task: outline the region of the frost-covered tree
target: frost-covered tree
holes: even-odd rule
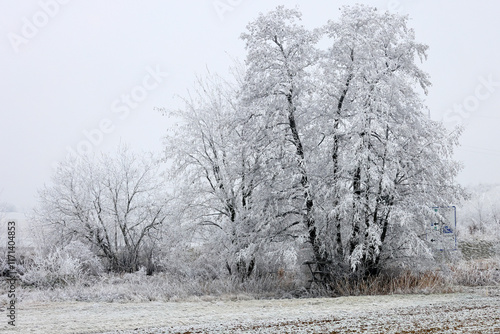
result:
[[[244,86],[247,103],[260,112],[267,126],[273,126],[275,141],[283,143],[284,163],[292,180],[298,180],[293,188],[302,194],[295,210],[302,213],[302,220],[316,260],[348,265],[353,270],[364,274],[377,272],[383,251],[388,254],[403,243],[407,249],[412,244],[423,246],[418,235],[423,228],[424,218],[432,214],[431,206],[448,205],[461,196],[454,179],[460,167],[451,158],[453,148],[457,143],[458,133],[448,134],[442,126],[428,118],[418,87],[425,93],[430,84],[428,75],[419,68],[416,62],[425,58],[427,46],[416,42],[413,30],[407,27],[407,17],[378,11],[366,6],[344,7],[339,22],[330,22],[321,30],[331,45],[325,52],[315,48],[320,32],[309,31],[299,24],[300,12],[281,7],[259,18],[248,26],[249,32],[243,35],[247,45],[247,72]],[[395,233],[407,236],[398,238]]]
[[[274,144],[273,150],[268,150],[268,154],[281,156],[279,162],[266,171],[270,176],[279,171],[286,176],[282,181],[287,183],[287,195],[296,208],[287,211],[299,216],[313,250],[315,258],[319,261],[327,259],[326,250],[321,248],[317,233],[315,210],[314,190],[310,174],[307,154],[311,151],[308,145],[313,129],[308,118],[312,116],[308,111],[310,92],[313,87],[308,70],[318,60],[315,45],[318,39],[318,34],[309,31],[299,24],[301,14],[296,10],[287,9],[281,6],[274,11],[266,15],[261,14],[257,20],[247,25],[248,32],[241,36],[246,41],[247,57],[247,70],[243,88],[244,102],[252,114],[258,115],[261,127],[272,129],[267,134],[267,140]]]
[[[171,177],[179,184],[177,195],[186,226],[191,232],[195,245],[205,245],[208,252],[215,252],[214,257],[222,260],[229,274],[233,274],[245,279],[254,272],[257,260],[263,262],[263,256],[270,248],[273,243],[281,242],[288,232],[295,224],[286,218],[288,214],[278,207],[279,195],[287,202],[289,197],[283,197],[280,175],[267,175],[270,165],[276,164],[279,158],[266,153],[273,144],[268,141],[265,134],[269,129],[261,128],[254,122],[258,116],[246,111],[239,98],[241,83],[230,83],[210,74],[207,78],[199,80],[195,93],[186,100],[186,108],[169,114],[178,121],[178,125],[165,139],[167,157],[172,163]]]
[[[460,220],[459,230],[461,239],[471,239],[475,238],[488,239],[500,239],[500,185],[480,185],[466,189],[470,194],[470,198],[457,209]]]
[[[145,154],[141,156],[133,153],[129,149],[121,147],[116,156],[105,154],[98,157],[83,156],[79,157],[71,157],[59,164],[50,185],[44,186],[39,192],[39,203],[36,213],[36,220],[50,228],[54,242],[60,243],[62,247],[74,240],[78,240],[86,245],[102,258],[107,268],[114,271],[137,271],[140,266],[151,267],[152,248],[157,247],[170,214],[164,178],[161,174],[159,160]]]
[[[432,207],[449,205],[461,198],[462,190],[454,181],[460,166],[451,159],[460,131],[448,133],[442,125],[429,119],[421,94],[426,92],[430,83],[428,75],[419,68],[418,61],[425,60],[427,47],[415,41],[414,32],[407,25],[407,17],[378,11],[373,8],[359,5],[343,8],[339,20],[312,31],[300,24],[301,15],[299,11],[281,6],[250,23],[242,36],[247,52],[245,73],[230,90],[220,88],[220,82],[200,90],[197,103],[191,103],[181,115],[187,122],[172,142],[179,169],[188,175],[186,181],[200,220],[223,231],[227,249],[233,249],[232,254],[242,254],[243,250],[262,248],[270,240],[269,235],[280,236],[281,248],[292,247],[291,240],[303,240],[309,244],[313,259],[332,270],[350,271],[361,276],[377,273],[389,257],[414,256],[427,248],[421,237],[425,220],[434,214]],[[325,49],[319,48],[319,40],[330,45]]]
[[[460,166],[451,160],[453,148],[457,143],[458,133],[447,134],[443,126],[427,118],[427,112],[417,88],[421,87],[425,94],[430,83],[428,75],[419,68],[415,61],[425,59],[427,46],[416,42],[413,30],[407,27],[407,17],[388,13],[382,13],[373,8],[362,6],[344,7],[340,22],[330,22],[324,30],[332,45],[323,55],[320,66],[322,117],[329,126],[330,141],[326,141],[327,151],[331,156],[331,180],[334,191],[327,194],[332,197],[332,210],[329,215],[336,227],[330,240],[335,240],[336,255],[349,262],[351,267],[370,271],[377,270],[383,249],[389,251],[394,245],[388,245],[388,236],[396,224],[405,228],[398,232],[417,240],[425,217],[432,213],[431,207],[452,204],[460,195],[460,189],[454,179]]]

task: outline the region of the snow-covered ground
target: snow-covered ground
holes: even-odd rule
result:
[[[379,333],[500,333],[500,287],[470,289],[461,293],[430,295],[396,295],[286,300],[201,300],[186,302],[112,303],[73,302],[32,303],[20,303],[18,307],[16,333],[116,333],[124,334],[141,333],[358,333],[362,332]],[[6,328],[5,307],[0,309],[0,333]]]

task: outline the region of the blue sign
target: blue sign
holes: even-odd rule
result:
[[[448,226],[444,226],[443,229],[443,233],[445,233],[449,234],[453,233],[453,229]]]

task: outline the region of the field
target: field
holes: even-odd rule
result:
[[[446,294],[369,296],[286,300],[241,300],[241,298],[197,299],[181,302],[108,303],[76,302],[21,303],[18,307],[16,333],[105,333],[109,334],[156,333],[365,333],[500,333],[500,287],[482,287],[480,288],[461,288],[461,292]],[[4,319],[0,329],[5,329],[6,322]],[[2,307],[0,314],[6,311]]]
[[[73,278],[64,286],[33,288],[25,285],[17,291],[20,299],[16,305],[16,327],[8,326],[7,310],[8,300],[4,291],[0,288],[0,333],[46,333],[50,334],[79,333],[129,334],[164,333],[408,333],[500,333],[500,269],[498,258],[498,242],[479,240],[459,243],[459,248],[463,257],[461,261],[450,263],[446,273],[448,277],[447,283],[425,279],[418,281],[429,285],[404,288],[404,284],[398,285],[396,291],[412,291],[420,294],[397,294],[326,298],[307,298],[285,299],[293,296],[286,291],[265,294],[257,291],[277,291],[287,281],[255,282],[256,286],[246,291],[237,285],[231,285],[231,281],[193,281],[185,282],[163,273],[151,277],[142,272],[120,275],[100,275],[87,282],[88,276],[60,276]],[[374,282],[368,282],[366,294],[373,294],[376,290]],[[28,229],[23,229],[24,225],[20,224],[20,235],[28,236]],[[452,293],[430,293],[439,291],[455,291]],[[30,243],[19,245],[29,248]]]

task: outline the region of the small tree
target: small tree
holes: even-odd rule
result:
[[[101,257],[105,260],[107,268],[114,271],[135,271],[141,266],[146,266],[153,254],[146,246],[156,245],[155,240],[165,227],[169,215],[165,181],[160,172],[159,162],[150,155],[137,155],[124,148],[120,148],[116,156],[102,154],[99,158],[86,156],[70,158],[59,165],[52,179],[52,184],[39,190],[39,205],[35,214],[39,222],[49,225],[54,234],[55,242],[65,245],[75,238],[86,244]]]
[[[469,199],[460,208],[460,220],[459,231],[462,239],[476,238],[489,239],[500,239],[500,206],[499,202],[500,196],[500,186],[496,185],[479,185],[467,189],[471,195]]]

